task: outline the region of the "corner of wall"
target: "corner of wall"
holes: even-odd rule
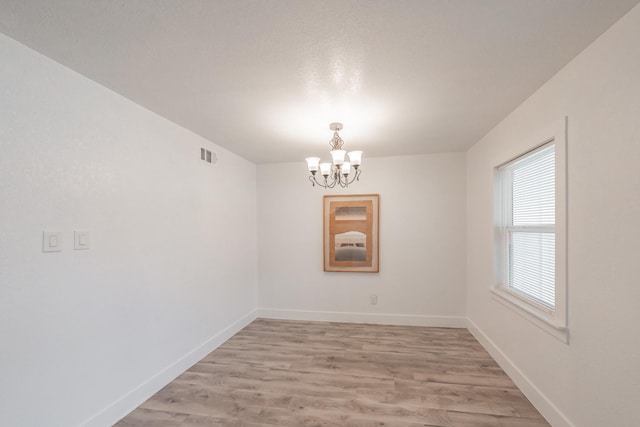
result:
[[[213,351],[234,335],[256,319],[257,310],[253,310],[210,338],[137,386],[80,424],[85,427],[113,425],[144,402],[151,396],[176,378],[208,354]]]
[[[533,383],[511,360],[479,327],[474,321],[467,317],[467,328],[471,333],[489,353],[537,409],[553,427],[576,427],[551,401],[541,390],[536,387]]]

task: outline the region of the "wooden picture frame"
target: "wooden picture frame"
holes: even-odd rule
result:
[[[365,194],[363,195],[325,195],[323,199],[323,237],[324,271],[329,272],[352,272],[375,273],[379,272],[379,194]]]

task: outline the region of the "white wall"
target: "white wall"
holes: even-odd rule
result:
[[[0,35],[0,394],[0,412],[6,425],[106,425],[252,318],[256,302],[256,275],[260,281],[258,305],[266,316],[460,326],[468,314],[472,330],[488,346],[555,426],[635,425],[640,417],[637,401],[640,396],[640,345],[636,335],[640,321],[638,273],[640,230],[640,119],[640,7],[635,8],[468,152],[420,156],[365,159],[362,181],[348,190],[321,191],[299,177],[305,174],[304,163],[259,166],[255,166],[18,44]],[[524,136],[566,115],[569,119],[569,311],[570,345],[566,345],[491,298],[492,264],[492,169]],[[377,193],[381,194],[381,264],[379,274],[323,273],[322,268],[322,194]],[[43,229],[63,231],[64,252],[41,253]],[[71,240],[75,228],[91,230],[92,248],[88,251],[72,251]],[[204,166],[197,158],[200,145],[212,148],[220,159],[215,167]],[[369,294],[379,295],[378,306],[369,305]]]
[[[257,267],[255,166],[9,39],[0,34],[0,410],[3,426],[36,426],[109,425],[228,336],[255,315]],[[64,232],[64,251],[57,253],[42,253],[42,231],[48,229]],[[92,248],[87,251],[72,251],[73,229],[90,230]],[[208,146],[218,154],[218,164],[212,168],[199,161],[199,147]]]
[[[640,341],[638,337],[640,291],[638,270],[640,231],[640,10],[639,5],[577,57],[470,150],[467,157],[468,214],[468,315],[476,334],[489,346],[532,399],[555,426],[636,426],[640,419]],[[523,137],[563,117],[568,115],[568,313],[570,344],[566,345],[493,299],[489,291],[492,281],[492,168],[505,159],[505,153],[518,151]]]
[[[306,166],[303,162],[258,166],[259,307],[262,316],[348,321],[463,326],[465,314],[465,247],[466,243],[465,156],[464,152],[432,155],[364,159],[361,181],[346,189],[327,191],[314,187],[305,178]],[[322,203],[324,194],[363,194],[380,193],[380,273],[323,273],[322,238]],[[368,303],[370,294],[378,294],[378,304],[373,306]]]

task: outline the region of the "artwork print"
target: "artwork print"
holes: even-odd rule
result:
[[[330,272],[379,272],[378,226],[379,220],[379,195],[366,195],[324,196],[324,270]]]

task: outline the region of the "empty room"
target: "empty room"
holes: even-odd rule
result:
[[[10,427],[254,426],[633,427],[640,424],[640,0],[0,0],[0,425]]]

